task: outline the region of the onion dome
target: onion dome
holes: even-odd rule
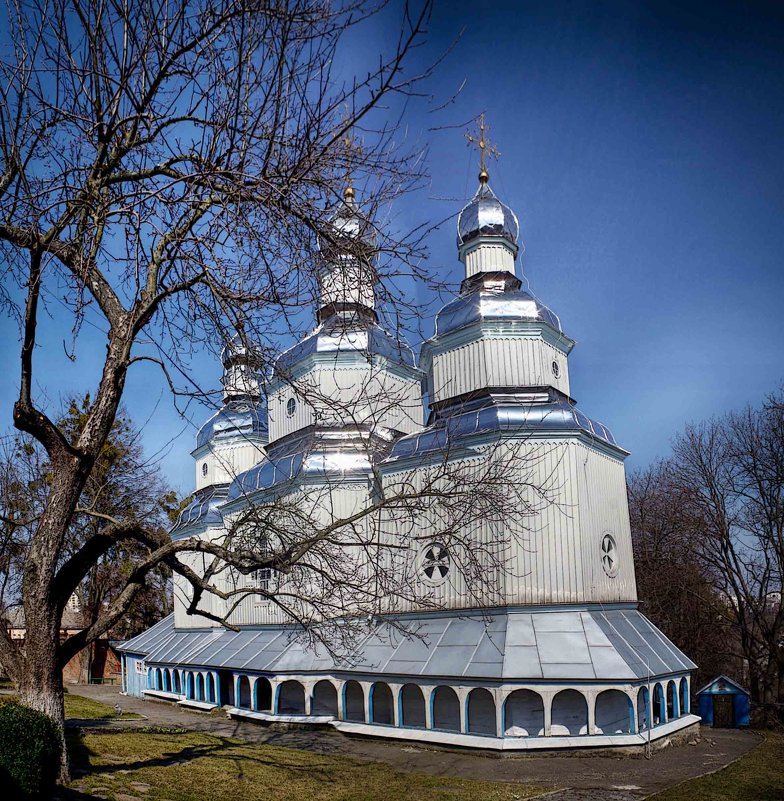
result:
[[[377,246],[377,239],[374,227],[369,219],[362,214],[356,202],[355,190],[349,184],[343,192],[343,199],[334,215],[329,222],[329,235],[319,237],[319,248],[328,257],[341,254],[356,255],[373,253]]]
[[[511,209],[500,201],[489,186],[487,173],[483,171],[480,175],[480,186],[473,198],[459,213],[457,227],[457,243],[460,248],[476,239],[487,237],[504,239],[517,249],[517,240],[519,233],[519,225],[517,217]]]
[[[246,441],[250,439],[258,439],[266,442],[268,435],[268,430],[265,411],[260,404],[247,400],[230,400],[203,425],[198,431],[196,441],[197,448],[201,448],[209,442],[230,442],[235,440]]]
[[[252,365],[259,368],[262,363],[260,354],[252,345],[248,345],[246,337],[242,331],[238,331],[222,348],[220,357],[223,366],[227,368],[234,364],[241,363]]]

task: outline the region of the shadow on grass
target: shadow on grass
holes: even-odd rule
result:
[[[67,734],[68,750],[72,773],[76,778],[96,774],[110,774],[121,771],[135,771],[150,768],[184,765],[203,758],[216,758],[229,760],[235,763],[243,762],[298,773],[320,773],[326,775],[331,771],[325,764],[318,764],[321,755],[310,754],[309,758],[299,761],[285,759],[285,749],[276,748],[275,753],[267,756],[250,745],[213,734],[204,734],[215,742],[183,746],[178,750],[165,751],[159,756],[129,761],[92,764],[91,757],[102,757],[87,746],[82,731],[72,731]],[[194,733],[178,729],[168,731],[158,728],[102,731],[100,735],[109,737],[126,735],[169,734],[172,738]]]

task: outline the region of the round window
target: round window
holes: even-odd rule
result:
[[[296,404],[296,399],[292,397],[287,402],[286,408],[288,416],[292,417],[296,410],[297,402]]]
[[[434,584],[440,584],[445,580],[450,570],[450,557],[447,548],[440,543],[434,542],[425,546],[422,550],[420,556],[420,567],[423,578],[429,583]]]
[[[203,463],[201,468],[202,476],[206,477],[208,473],[208,465],[205,461],[205,463]]]
[[[616,542],[611,534],[605,533],[602,538],[601,545],[601,560],[603,569],[608,577],[613,578],[617,575],[618,571],[619,561]]]
[[[560,375],[560,367],[557,361],[554,360],[552,363],[552,371],[555,378],[558,378]]]

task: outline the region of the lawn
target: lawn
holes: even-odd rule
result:
[[[85,720],[118,718],[127,719],[138,719],[143,717],[135,713],[124,712],[119,716],[113,707],[82,696],[66,693],[64,699],[66,719],[81,719]],[[0,703],[17,701],[16,695],[7,694],[0,697]]]
[[[216,799],[240,799],[247,801],[419,801],[514,801],[532,797],[545,789],[531,786],[468,780],[398,772],[385,765],[267,745],[258,745],[202,733],[182,732],[127,732],[73,735],[69,744],[75,778],[70,787],[81,792],[95,793],[113,800],[128,795],[156,801],[209,801]]]
[[[713,774],[686,782],[652,797],[651,801],[696,801],[784,801],[784,734],[767,732],[763,743],[737,762]]]
[[[103,719],[116,718],[120,717],[124,719],[139,719],[141,716],[135,713],[124,712],[119,716],[113,707],[83,696],[67,693],[65,696],[65,715],[66,719]]]

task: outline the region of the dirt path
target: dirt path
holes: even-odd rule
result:
[[[109,725],[124,727],[173,726],[233,737],[250,742],[272,744],[387,763],[399,770],[566,788],[547,797],[549,801],[636,801],[678,783],[718,769],[740,757],[758,744],[759,738],[751,732],[726,729],[704,729],[701,743],[658,751],[651,759],[604,756],[577,753],[541,756],[529,755],[499,757],[469,751],[439,750],[386,741],[349,737],[332,730],[299,729],[282,732],[254,723],[229,719],[220,713],[203,714],[168,703],[121,696],[117,687],[80,686],[68,690],[113,706],[118,703],[124,711],[141,713],[147,720],[114,722]]]

